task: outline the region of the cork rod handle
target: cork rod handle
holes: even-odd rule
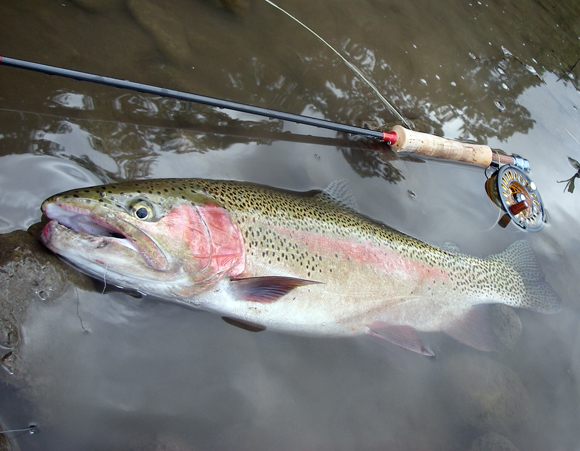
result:
[[[396,134],[397,139],[390,147],[397,152],[406,152],[420,154],[429,157],[440,158],[460,161],[487,167],[491,164],[493,152],[489,146],[465,143],[450,140],[432,135],[406,129],[401,126],[397,125],[393,127],[392,132]]]

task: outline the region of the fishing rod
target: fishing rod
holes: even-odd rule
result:
[[[170,89],[109,77],[17,59],[0,55],[0,64],[13,67],[84,81],[176,99],[198,103],[214,107],[242,112],[331,130],[375,139],[390,145],[395,152],[414,153],[429,157],[447,159],[475,164],[488,168],[491,164],[500,165],[509,164],[524,170],[529,170],[529,161],[517,156],[503,155],[493,151],[489,146],[454,141],[428,134],[410,130],[398,125],[389,132],[379,131],[281,111]]]
[[[500,167],[486,181],[486,192],[490,198],[504,213],[499,222],[500,226],[505,227],[511,222],[523,229],[534,231],[541,230],[545,221],[545,217],[542,201],[535,185],[523,171],[529,171],[530,166],[528,160],[514,155],[504,155],[493,151],[489,146],[455,141],[428,134],[410,130],[399,125],[394,126],[390,132],[377,131],[316,118],[269,109],[150,85],[16,59],[0,55],[0,65],[4,65],[84,81],[166,97],[203,104],[214,107],[232,110],[361,136],[378,140],[387,144],[396,152],[409,153],[470,163],[485,167],[493,166]]]

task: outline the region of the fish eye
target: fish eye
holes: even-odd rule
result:
[[[149,220],[153,219],[154,215],[154,211],[152,205],[147,201],[143,199],[139,199],[130,206],[130,213],[136,218],[140,220]]]
[[[139,209],[135,211],[135,215],[139,218],[142,219],[146,219],[149,213],[149,211],[144,207],[140,207]]]

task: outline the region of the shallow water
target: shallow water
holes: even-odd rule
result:
[[[252,334],[224,323],[216,316],[147,298],[139,299],[113,289],[86,291],[70,288],[58,304],[31,306],[22,327],[20,370],[25,382],[16,386],[8,373],[3,376],[0,421],[7,430],[38,424],[37,434],[8,434],[21,450],[181,449],[462,450],[488,431],[503,435],[521,450],[578,450],[580,344],[577,281],[580,275],[579,192],[566,193],[562,182],[576,173],[566,157],[580,160],[579,95],[580,2],[511,1],[317,1],[280,4],[307,24],[357,66],[417,130],[483,143],[527,158],[550,218],[543,231],[533,234],[496,225],[500,213],[484,194],[485,171],[466,165],[398,157],[379,145],[317,129],[123,91],[0,66],[0,234],[26,228],[40,220],[40,202],[50,195],[71,188],[131,178],[196,177],[238,179],[303,191],[323,187],[338,177],[349,180],[363,213],[432,244],[454,243],[472,256],[498,253],[518,238],[531,240],[549,281],[563,300],[563,312],[548,316],[518,310],[524,331],[512,352],[483,354],[433,333],[428,337],[438,357],[432,359],[380,346],[366,339],[338,340],[298,337],[269,332]],[[192,0],[79,0],[73,1],[0,4],[0,54],[352,124],[388,128],[399,121],[338,57],[304,29],[262,0],[227,2]]]

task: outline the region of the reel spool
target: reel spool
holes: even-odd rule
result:
[[[545,221],[545,214],[542,201],[540,195],[534,182],[522,171],[516,167],[511,165],[505,165],[501,167],[488,178],[485,184],[486,191],[491,200],[500,208],[505,212],[498,223],[501,227],[505,228],[511,221],[519,227],[526,230],[535,232],[543,228]]]

